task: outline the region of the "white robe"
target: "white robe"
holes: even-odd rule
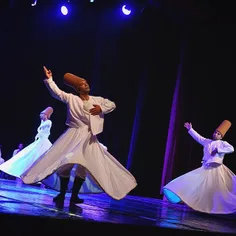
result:
[[[4,159],[0,157],[0,165],[4,163],[6,161]]]
[[[45,84],[53,96],[67,105],[67,118],[66,123],[69,127],[56,141],[50,149],[36,161],[30,169],[21,176],[24,183],[29,184],[38,182],[51,175],[58,170],[64,165],[69,164],[79,164],[86,168],[91,175],[105,192],[113,198],[119,200],[125,197],[137,184],[135,179],[131,173],[124,167],[105,149],[98,142],[96,135],[103,132],[104,114],[111,112],[115,109],[115,103],[101,97],[90,96],[88,104],[84,104],[80,97],[60,90],[55,83],[52,78],[45,80]],[[99,104],[103,112],[99,115],[93,116],[87,111],[92,104]]]
[[[169,201],[173,203],[184,202],[194,210],[206,213],[217,214],[228,214],[236,212],[236,177],[234,173],[223,164],[224,154],[234,152],[234,147],[227,142],[220,140],[213,140],[205,138],[198,134],[194,129],[190,129],[189,134],[204,147],[203,150],[204,153],[201,167],[187,173],[173,180],[163,187],[163,193]],[[212,157],[211,152],[217,148],[218,149],[218,153]]]
[[[6,161],[2,158],[1,147],[0,149],[0,165],[4,163]]]
[[[20,177],[24,172],[30,168],[33,163],[37,160],[37,158],[47,151],[51,146],[52,145],[48,138],[52,124],[51,120],[42,121],[44,120],[42,120],[40,125],[37,130],[38,132],[35,138],[35,141],[20,151],[7,161],[0,165],[0,170],[10,175],[20,178]]]
[[[16,155],[20,150],[21,152],[21,149],[15,149],[13,152],[12,157]]]

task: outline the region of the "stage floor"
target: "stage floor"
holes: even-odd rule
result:
[[[67,196],[64,210],[59,210],[55,208],[52,198],[58,193],[55,191],[37,186],[19,184],[15,181],[11,180],[0,179],[0,212],[1,218],[6,217],[20,215],[51,218],[56,219],[66,219],[90,222],[107,223],[123,224],[135,226],[148,226],[158,228],[168,228],[192,231],[197,231],[201,233],[205,232],[236,233],[236,214],[230,215],[211,215],[195,212],[183,204],[171,204],[163,200],[134,196],[129,196],[119,201],[114,200],[105,194],[81,194],[80,197],[86,200],[84,203],[79,205],[81,207],[74,211],[68,210],[69,198],[69,193]]]

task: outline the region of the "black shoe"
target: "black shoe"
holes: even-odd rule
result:
[[[76,214],[80,214],[84,211],[83,210],[80,206],[74,204],[70,204],[68,209],[70,213]]]
[[[79,198],[78,195],[80,189],[83,184],[84,181],[85,180],[79,177],[75,177],[75,178],[72,190],[72,194],[70,200],[70,205],[80,204],[84,202],[84,200]]]
[[[71,205],[80,204],[84,203],[84,199],[81,199],[77,196],[72,198],[71,196],[70,203]]]
[[[57,196],[53,198],[53,202],[56,203],[56,207],[61,209],[62,208],[64,207],[64,202],[66,193],[69,180],[69,178],[66,178],[60,177],[60,192]]]
[[[53,199],[54,204],[55,203],[57,208],[62,209],[64,206],[65,195],[64,195],[60,193],[61,194],[59,194],[55,197]]]
[[[65,199],[65,195],[64,195],[60,193],[55,197],[53,198],[53,202],[56,202],[54,203],[61,201],[65,202],[64,201]]]

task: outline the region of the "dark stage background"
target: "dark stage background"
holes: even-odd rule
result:
[[[33,141],[40,123],[39,113],[49,105],[55,109],[51,119],[53,123],[50,139],[52,143],[65,131],[66,105],[51,97],[43,82],[43,65],[52,70],[55,82],[63,91],[72,92],[62,81],[63,73],[70,72],[87,78],[92,88],[91,94],[108,98],[116,103],[117,109],[105,117],[104,132],[97,137],[119,161],[131,171],[137,180],[138,186],[131,194],[160,198],[161,181],[166,183],[175,177],[200,166],[202,155],[202,147],[189,136],[183,125],[185,121],[190,121],[198,132],[204,136],[211,137],[214,130],[224,119],[229,119],[233,125],[224,138],[236,147],[235,86],[235,28],[229,14],[219,7],[222,14],[212,10],[210,6],[202,5],[197,6],[173,5],[173,1],[139,1],[132,16],[123,16],[120,10],[120,2],[116,4],[73,4],[70,15],[62,16],[59,11],[59,4],[38,4],[34,7],[1,8],[0,23],[1,74],[0,97],[1,105],[0,128],[0,142],[3,146],[2,155],[5,160],[9,159],[20,141],[26,146]],[[236,153],[225,156],[225,164],[236,174]],[[163,175],[163,166],[166,162],[167,170]],[[178,1],[182,4],[186,1]]]

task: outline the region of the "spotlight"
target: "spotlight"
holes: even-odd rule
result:
[[[31,6],[36,6],[37,2],[37,0],[33,0],[33,3],[32,1]]]
[[[67,15],[68,14],[68,10],[66,6],[62,6],[61,8],[61,12],[63,15]]]
[[[125,15],[130,15],[131,11],[132,10],[127,9],[125,4],[124,6],[123,4],[122,11]]]

